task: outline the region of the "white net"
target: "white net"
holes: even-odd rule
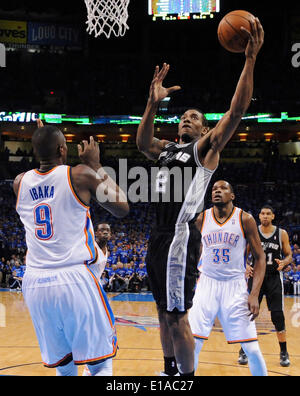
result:
[[[84,0],[87,8],[87,32],[97,37],[104,34],[108,39],[112,33],[118,37],[124,35],[129,28],[127,24],[128,14],[128,5],[130,0]]]

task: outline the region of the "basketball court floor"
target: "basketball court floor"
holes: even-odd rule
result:
[[[128,293],[117,294],[108,293],[108,297],[115,316],[119,345],[119,350],[113,362],[114,376],[157,376],[163,367],[163,357],[160,342],[158,321],[154,302],[151,293],[132,294]],[[55,376],[55,369],[48,369],[42,366],[40,351],[31,320],[21,292],[9,291],[5,289],[0,290],[0,375],[11,376]],[[288,340],[288,347],[291,363],[290,368],[282,368],[279,363],[279,348],[276,336],[264,300],[262,304],[260,316],[256,321],[261,349],[265,358],[270,376],[300,376],[300,297],[285,297],[285,310]],[[196,373],[197,376],[250,376],[248,366],[239,366],[237,362],[240,345],[228,345],[221,328],[217,321],[209,339],[205,343],[199,358],[199,366]],[[79,375],[81,375],[83,368],[79,365]]]

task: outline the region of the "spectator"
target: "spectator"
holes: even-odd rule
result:
[[[136,271],[136,272],[138,275],[141,282],[141,290],[147,290],[149,289],[148,276],[146,268],[145,263],[141,263],[140,262],[139,267]]]
[[[285,295],[289,295],[293,294],[293,289],[292,278],[291,273],[293,272],[292,269],[291,265],[288,265],[283,271],[283,277],[284,293]]]
[[[5,287],[8,287],[9,285],[9,280],[12,274],[11,266],[10,261],[11,260],[6,260],[6,264],[4,265],[3,272],[3,278],[2,282],[3,282]]]
[[[5,263],[5,259],[6,258],[2,257],[0,263],[0,288],[2,284],[2,282],[5,276],[4,273]]]
[[[101,275],[101,279],[100,279],[102,287],[103,287],[104,291],[109,291],[109,277],[107,269],[106,271],[105,269]]]
[[[109,281],[108,290],[112,292],[114,291],[114,283],[117,267],[117,266],[118,265],[114,264],[106,270],[108,270],[109,277]]]
[[[126,286],[125,290],[128,291],[129,291],[129,285],[132,278],[135,272],[133,266],[129,263],[125,264],[124,263],[124,268],[126,272],[124,280],[125,280]]]
[[[22,280],[24,273],[21,267],[21,265],[19,261],[14,257],[13,262],[14,260],[14,264],[11,268],[11,273],[8,278],[8,285],[11,290],[15,289],[20,290],[21,290],[22,284]]]
[[[136,293],[139,293],[141,290],[142,285],[142,281],[140,277],[137,273],[138,272],[134,272],[131,278],[130,277],[129,286],[129,291]]]
[[[293,286],[293,292],[294,296],[299,295],[300,295],[300,264],[298,267],[294,266],[294,270],[292,271],[290,275]]]

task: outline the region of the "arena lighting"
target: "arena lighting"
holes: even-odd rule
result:
[[[120,129],[124,125],[138,125],[142,118],[142,116],[132,115],[119,115],[97,116],[74,115],[42,113],[22,112],[10,112],[0,111],[0,122],[33,123],[39,118],[45,123],[53,124],[72,123],[79,125],[119,125]],[[295,117],[289,117],[288,112],[282,112],[278,118],[278,116],[274,117],[269,113],[247,114],[241,119],[244,121],[263,123],[273,123],[296,122],[300,122],[300,115]],[[155,125],[179,124],[180,120],[179,116],[164,114],[155,116]],[[218,122],[223,117],[225,113],[204,113],[209,122]]]
[[[131,138],[131,135],[129,134],[121,134],[120,137],[122,138],[122,142],[127,143],[130,136]]]
[[[265,139],[266,142],[270,142],[272,137],[274,136],[274,133],[264,133]]]
[[[96,136],[100,142],[104,142],[104,140],[106,136],[105,134],[97,134]]]
[[[248,134],[246,133],[241,133],[237,135],[240,137],[240,141],[242,142],[246,142],[247,140],[247,138]]]

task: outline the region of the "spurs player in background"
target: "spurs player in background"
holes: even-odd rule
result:
[[[293,261],[291,246],[290,246],[288,233],[284,230],[271,224],[275,217],[274,210],[270,205],[264,205],[259,214],[260,226],[258,227],[261,243],[266,256],[266,272],[259,296],[259,304],[266,295],[267,305],[271,315],[271,320],[275,327],[280,349],[280,365],[287,368],[290,364],[289,355],[287,349],[286,329],[285,325],[284,304],[283,269]],[[239,358],[238,362],[243,365],[248,363],[242,347],[239,354]],[[253,281],[251,276],[248,283],[249,290],[251,290]]]
[[[72,167],[66,166],[67,154],[66,140],[62,132],[54,126],[45,126],[40,122],[32,137],[32,143],[35,155],[40,162],[40,167],[17,176],[12,186],[17,197],[16,209],[25,228],[27,245],[26,270],[22,286],[24,298],[31,316],[39,343],[43,362],[46,367],[55,368],[57,376],[74,376],[78,374],[77,365],[87,364],[92,376],[112,375],[112,358],[117,352],[117,341],[113,314],[101,285],[91,269],[97,265],[101,253],[96,243],[89,209],[92,196],[107,210],[116,217],[125,217],[129,211],[125,194],[104,171],[100,163],[98,145],[90,136],[90,142],[83,140],[83,146],[78,144],[78,151],[82,164]]]
[[[187,310],[191,307],[197,275],[200,242],[199,235],[193,223],[199,206],[203,202],[206,189],[213,173],[219,162],[220,154],[234,133],[251,102],[253,91],[253,78],[256,58],[264,42],[264,30],[257,17],[251,23],[251,33],[244,30],[248,35],[249,39],[245,54],[246,60],[229,109],[223,117],[211,131],[207,126],[204,114],[193,108],[187,110],[181,118],[178,131],[179,144],[154,138],[154,121],[159,104],[162,100],[180,87],[166,88],[162,85],[170,67],[165,63],[160,71],[156,66],[150,89],[148,102],[137,133],[137,147],[148,158],[155,161],[160,169],[157,175],[155,190],[159,197],[159,201],[156,205],[156,224],[151,233],[146,263],[151,287],[157,307],[160,326],[160,333],[165,365],[163,375],[176,375],[179,370],[180,375],[194,375],[194,341],[188,321]],[[178,189],[185,184],[184,171],[189,168],[194,177],[186,193]],[[181,169],[181,173],[178,179],[170,176],[173,168]]]
[[[199,354],[203,346],[204,340],[207,340],[213,327],[216,317],[220,320],[224,333],[229,344],[241,343],[241,344],[249,359],[249,367],[253,376],[267,376],[267,370],[266,365],[258,344],[256,328],[254,320],[259,315],[259,292],[265,275],[266,263],[264,252],[261,246],[256,224],[253,216],[234,206],[233,202],[235,198],[232,187],[227,181],[217,181],[212,187],[212,199],[213,207],[200,214],[197,219],[196,224],[202,236],[201,273],[196,289],[192,307],[189,313],[189,320],[192,332],[195,338],[195,371],[198,365]],[[246,270],[246,260],[247,244],[249,244],[255,263],[253,275],[253,283],[252,292],[248,294],[245,276]]]

